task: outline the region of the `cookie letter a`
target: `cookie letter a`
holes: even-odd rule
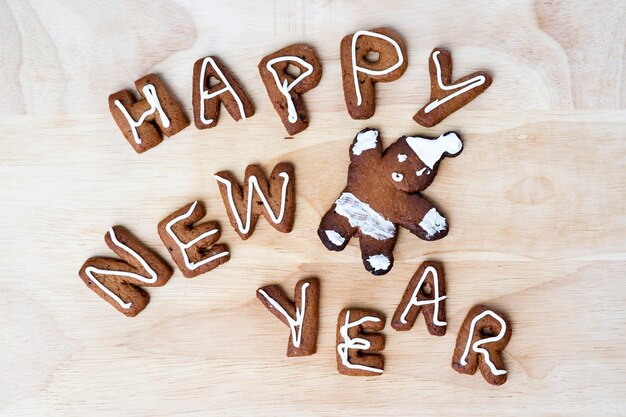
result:
[[[314,51],[310,46],[303,44],[295,44],[284,48],[263,58],[258,66],[259,72],[273,105],[289,135],[294,135],[306,129],[309,123],[308,117],[302,95],[306,92],[314,88],[319,84],[322,74],[322,67]],[[288,70],[291,65],[297,68],[297,74]]]
[[[348,112],[353,119],[367,119],[374,115],[375,109],[375,89],[374,84],[378,82],[391,82],[401,77],[406,70],[408,63],[405,43],[396,31],[386,28],[378,28],[367,31],[362,30],[344,37],[341,42],[340,53],[343,80],[344,96]],[[378,53],[378,58],[374,63],[368,57],[369,53]]]
[[[255,111],[252,103],[237,80],[223,63],[216,57],[209,56],[200,59],[194,64],[193,77],[193,91],[192,100],[195,126],[199,129],[211,128],[217,125],[220,109],[222,103],[234,120],[239,121],[253,116]],[[210,84],[211,79],[216,79],[218,83],[212,86]]]
[[[424,262],[420,266],[410,281],[392,319],[392,326],[395,330],[402,331],[410,330],[413,326],[420,312],[423,313],[428,331],[433,335],[441,336],[445,335],[447,325],[445,308],[446,290],[444,276],[443,266],[436,262]],[[427,285],[430,289],[430,293],[426,291]]]
[[[80,270],[79,275],[85,284],[98,295],[122,313],[130,317],[135,316],[145,308],[149,301],[149,295],[138,286],[156,287],[165,285],[172,275],[172,270],[157,254],[148,248],[121,226],[112,226],[105,236],[105,241],[108,247],[122,259],[117,259],[102,257],[93,257],[86,260]]]
[[[474,374],[477,368],[479,368],[485,380],[492,385],[501,385],[505,383],[507,378],[507,373],[502,359],[501,352],[509,342],[512,333],[510,324],[503,315],[481,304],[472,308],[468,313],[459,331],[452,360],[452,368],[462,374]]]
[[[381,331],[385,325],[385,317],[381,314],[373,311],[354,309],[343,309],[338,316],[336,342],[337,356],[337,368],[340,374],[356,376],[375,376],[383,373],[384,365],[383,355],[371,353],[383,350],[385,345],[384,335],[377,333],[364,333],[365,330],[374,331]]]
[[[289,327],[291,332],[286,356],[292,357],[313,355],[316,351],[316,345],[318,330],[319,281],[314,278],[299,280],[296,285],[293,304],[278,285],[271,285],[257,289],[257,297],[272,314]]]
[[[292,165],[287,163],[278,163],[273,170],[269,182],[263,174],[260,167],[256,165],[251,165],[246,168],[243,190],[237,183],[233,175],[226,171],[216,173],[214,177],[217,181],[231,224],[240,237],[245,240],[253,233],[258,216],[262,214],[271,225],[277,230],[284,233],[289,233],[293,226],[295,210],[295,184],[294,169]]]
[[[109,105],[110,111],[117,125],[129,143],[137,153],[142,153],[158,145],[162,140],[162,134],[169,137],[179,132],[189,125],[189,121],[178,103],[168,90],[165,85],[156,74],[149,74],[136,81],[135,86],[143,98],[137,102],[129,90],[122,90],[109,96]]]

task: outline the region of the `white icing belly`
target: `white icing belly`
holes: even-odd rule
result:
[[[356,198],[352,193],[342,193],[338,200],[334,203],[336,204],[335,212],[346,218],[352,227],[358,227],[363,234],[379,240],[384,240],[393,238],[396,232],[395,225],[373,209],[372,207]]]

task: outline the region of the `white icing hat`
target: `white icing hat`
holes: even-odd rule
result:
[[[406,138],[406,142],[422,161],[427,166],[431,169],[433,169],[434,165],[442,158],[444,153],[451,155],[457,155],[462,149],[462,142],[455,132],[448,132],[435,139],[430,139],[417,136]]]

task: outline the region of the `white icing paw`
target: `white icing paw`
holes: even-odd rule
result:
[[[325,230],[324,232],[327,238],[331,243],[337,247],[342,247],[344,244],[346,240],[342,235],[337,232],[333,230]]]
[[[371,267],[374,272],[386,271],[390,268],[391,264],[391,260],[387,256],[380,254],[376,255],[372,255],[368,257],[366,261]]]
[[[424,231],[426,236],[426,240],[431,240],[442,232],[446,232],[448,228],[446,219],[434,208],[431,208],[426,214],[422,220],[419,225]]]

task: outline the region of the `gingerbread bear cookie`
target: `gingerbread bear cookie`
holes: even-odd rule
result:
[[[172,213],[158,224],[158,233],[163,243],[167,248],[172,258],[185,277],[192,278],[211,270],[230,260],[230,254],[225,244],[215,244],[219,239],[221,234],[217,222],[211,221],[199,224],[195,224],[207,214],[203,202],[194,201]]]
[[[294,44],[281,49],[263,58],[258,66],[259,72],[273,105],[289,135],[294,135],[306,129],[309,123],[308,115],[302,95],[318,85],[322,76],[322,67],[313,49],[305,44]],[[296,67],[295,72],[290,71],[290,67]]]
[[[251,165],[246,168],[243,188],[239,186],[234,176],[226,171],[217,172],[214,176],[218,183],[219,189],[227,211],[231,225],[242,239],[246,240],[254,231],[257,219],[261,214],[277,230],[284,233],[289,233],[293,227],[295,212],[295,180],[294,169],[291,164],[282,162],[276,165],[272,172],[268,183],[260,167],[256,165]]]
[[[393,265],[393,250],[397,240],[398,226],[402,226],[423,240],[430,241],[443,238],[448,232],[448,221],[432,203],[419,194],[431,184],[436,174],[440,160],[445,156],[456,156],[462,151],[462,141],[455,132],[448,132],[436,138],[413,136],[403,136],[387,148],[384,152],[378,130],[367,128],[357,134],[349,151],[351,160],[346,187],[330,209],[322,218],[317,234],[328,250],[343,251],[352,236],[359,237],[362,257],[365,268],[375,275],[387,274]]]
[[[510,323],[503,315],[483,305],[479,305],[472,308],[468,313],[459,331],[452,360],[452,368],[460,373],[473,375],[478,368],[486,381],[493,385],[503,385],[507,379],[507,372],[504,365],[501,353],[510,340],[512,332]]]
[[[423,313],[427,328],[430,334],[440,336],[445,335],[447,326],[445,305],[446,291],[443,266],[440,263],[428,261],[422,263],[410,281],[392,319],[392,326],[395,330],[402,331],[407,331],[411,329],[415,323],[420,312]]]
[[[435,48],[430,55],[429,66],[431,85],[431,93],[430,102],[419,110],[413,118],[419,124],[426,127],[433,127],[451,114],[467,104],[485,91],[492,84],[492,78],[489,73],[482,71],[472,73],[452,82],[452,58],[450,52],[441,48]]]
[[[172,274],[172,269],[154,252],[147,247],[127,230],[121,226],[112,226],[105,235],[105,243],[120,259],[101,257],[93,257],[86,260],[79,271],[79,275],[85,284],[99,296],[123,314],[130,317],[134,317],[146,307],[149,301],[149,295],[139,287],[156,287],[166,285]]]
[[[371,30],[361,30],[346,36],[341,40],[340,53],[343,81],[344,97],[349,114],[354,119],[367,119],[374,115],[375,109],[375,82],[390,82],[402,77],[408,66],[406,46],[399,34],[388,28],[376,28]],[[375,61],[369,58],[371,54],[379,54]]]
[[[192,101],[195,127],[199,129],[211,128],[217,125],[220,111],[220,105],[222,103],[233,119],[237,121],[252,117],[256,111],[247,94],[238,81],[229,70],[217,57],[207,56],[195,62],[193,72],[193,86]],[[212,80],[216,80],[216,84],[211,85]]]
[[[278,285],[265,286],[257,290],[257,297],[261,302],[273,315],[290,328],[290,335],[287,352],[287,357],[307,356],[315,353],[318,330],[319,282],[316,278],[302,279],[296,284],[294,292],[294,302],[291,301]]]
[[[136,89],[141,94],[141,99],[137,101],[129,90],[122,90],[109,96],[109,109],[117,125],[129,143],[137,153],[142,153],[158,145],[162,140],[162,134],[168,137],[175,135],[189,125],[189,121],[182,108],[157,74],[148,74],[135,82]]]
[[[338,316],[336,340],[336,354],[337,368],[340,374],[355,376],[374,376],[381,375],[384,370],[384,359],[382,355],[372,353],[384,350],[385,344],[385,339],[383,334],[373,332],[381,331],[385,325],[385,316],[374,311],[358,309],[343,309]]]

